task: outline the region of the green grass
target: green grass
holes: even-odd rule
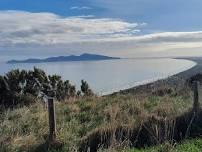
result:
[[[136,149],[124,150],[124,152],[201,152],[202,150],[202,139],[189,139],[191,140],[182,141],[184,142],[180,143],[174,145],[166,144],[158,146],[142,149]]]
[[[128,95],[117,95],[109,97],[96,97],[72,100],[64,102],[56,102],[57,134],[57,140],[63,144],[63,148],[58,151],[77,151],[80,144],[80,140],[84,137],[88,136],[88,134],[98,129],[105,129],[119,125],[128,126],[137,126],[142,120],[146,120],[148,116],[153,115],[165,117],[171,117],[179,115],[187,111],[191,107],[192,103],[191,99],[189,95],[179,95],[175,96],[171,95],[159,96],[143,96],[127,94]],[[4,110],[0,115],[0,152],[13,152],[32,151],[30,152],[44,151],[44,144],[48,135],[48,116],[47,109],[40,103],[36,103],[28,107],[23,107],[12,110]],[[177,149],[181,150],[186,149],[190,149],[197,152],[197,148],[201,148],[200,146],[201,140],[188,141],[175,147]],[[162,147],[155,147],[150,149],[140,150],[139,151],[134,149],[126,152],[133,152],[157,150]],[[52,148],[45,151],[54,151]]]

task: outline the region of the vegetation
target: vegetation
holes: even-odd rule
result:
[[[170,145],[169,143],[165,143],[165,144],[153,147],[142,149],[134,149],[124,150],[124,152],[201,152],[202,150],[202,139],[198,138],[194,139],[191,139],[187,140],[175,145]]]
[[[51,86],[57,90],[55,96],[61,102],[56,102],[56,121],[57,130],[56,134],[58,142],[63,144],[59,146],[56,144],[51,146],[47,146],[46,142],[48,135],[48,114],[46,106],[41,102],[41,98],[36,95],[32,94],[37,100],[31,104],[22,107],[14,108],[1,108],[0,117],[0,151],[5,152],[20,152],[24,151],[37,152],[43,151],[56,152],[88,151],[89,147],[91,151],[96,151],[117,152],[121,151],[126,152],[148,152],[152,151],[156,152],[160,151],[171,152],[194,151],[192,152],[202,151],[201,142],[201,138],[182,141],[183,138],[192,137],[202,134],[202,124],[200,118],[195,121],[189,121],[193,118],[189,112],[192,107],[192,92],[189,87],[183,86],[177,86],[173,87],[164,85],[161,87],[155,88],[151,94],[143,93],[133,94],[135,93],[119,94],[101,97],[89,96],[91,91],[86,82],[82,81],[81,90],[78,97],[74,91],[76,98],[64,97],[60,98],[59,94],[63,89],[60,90],[57,83],[60,78],[49,76],[47,79],[52,82]],[[14,90],[18,90],[16,86],[9,83],[7,77],[1,78],[1,90],[7,93]],[[6,96],[0,96],[6,102]],[[69,83],[67,80],[65,86],[69,87]],[[201,111],[198,118],[202,117]],[[68,91],[68,97],[72,92]],[[136,149],[131,147],[139,148]]]
[[[87,82],[83,80],[81,80],[81,90],[85,97],[86,96],[92,96],[93,94],[92,90],[90,88]]]
[[[46,74],[43,70],[36,68],[32,69],[34,70],[27,71],[23,70],[21,71],[17,69],[18,70],[13,70],[9,72],[4,76],[0,76],[0,106],[9,107],[15,106],[18,105],[27,105],[31,103],[36,102],[36,100],[40,99],[45,96],[52,96],[56,98],[57,100],[62,101],[78,95],[80,96],[82,91],[85,96],[89,96],[94,94],[93,93],[86,81],[82,80],[81,89],[77,94],[75,86],[70,83],[69,80],[63,81],[61,77],[62,76],[54,75],[46,75]]]

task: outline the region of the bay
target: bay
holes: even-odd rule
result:
[[[61,76],[65,80],[69,80],[72,84],[76,85],[78,90],[80,86],[80,81],[83,79],[87,81],[92,89],[99,95],[103,95],[113,93],[113,92],[125,89],[150,82],[170,76],[186,70],[196,65],[194,62],[186,60],[181,59],[159,58],[154,58],[152,59],[131,59],[109,60],[98,61],[66,62],[44,63],[27,64],[29,63],[23,64],[6,64],[4,61],[0,62],[0,74],[2,75],[9,71],[13,69],[27,69],[25,70],[33,69],[34,66],[42,69],[49,74],[57,74]]]

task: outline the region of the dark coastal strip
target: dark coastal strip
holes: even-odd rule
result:
[[[175,75],[173,75],[181,78],[186,79],[187,79],[199,73],[202,73],[202,57],[184,57],[182,58],[174,58],[177,59],[184,59],[192,61],[196,63],[197,63],[197,65],[193,67],[192,68],[182,72]]]
[[[139,94],[143,93],[149,95],[147,94],[152,93],[152,90],[158,89],[162,87],[163,86],[168,86],[173,87],[181,85],[178,83],[181,83],[195,75],[199,73],[202,73],[202,57],[184,57],[182,58],[172,58],[174,59],[178,59],[189,60],[194,62],[198,64],[197,65],[187,70],[174,75],[164,79],[162,79],[149,83],[137,86],[127,89],[118,91],[111,94],[108,96],[111,96],[119,94],[129,94],[127,93],[135,94]]]

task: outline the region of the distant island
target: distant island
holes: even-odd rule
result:
[[[75,55],[65,56],[51,57],[43,59],[37,59],[35,58],[23,60],[10,60],[7,62],[8,64],[25,63],[38,63],[55,62],[61,62],[78,61],[92,61],[105,60],[120,59],[122,58],[116,57],[111,57],[102,55],[92,54],[91,54],[86,53],[82,54],[78,56]]]

